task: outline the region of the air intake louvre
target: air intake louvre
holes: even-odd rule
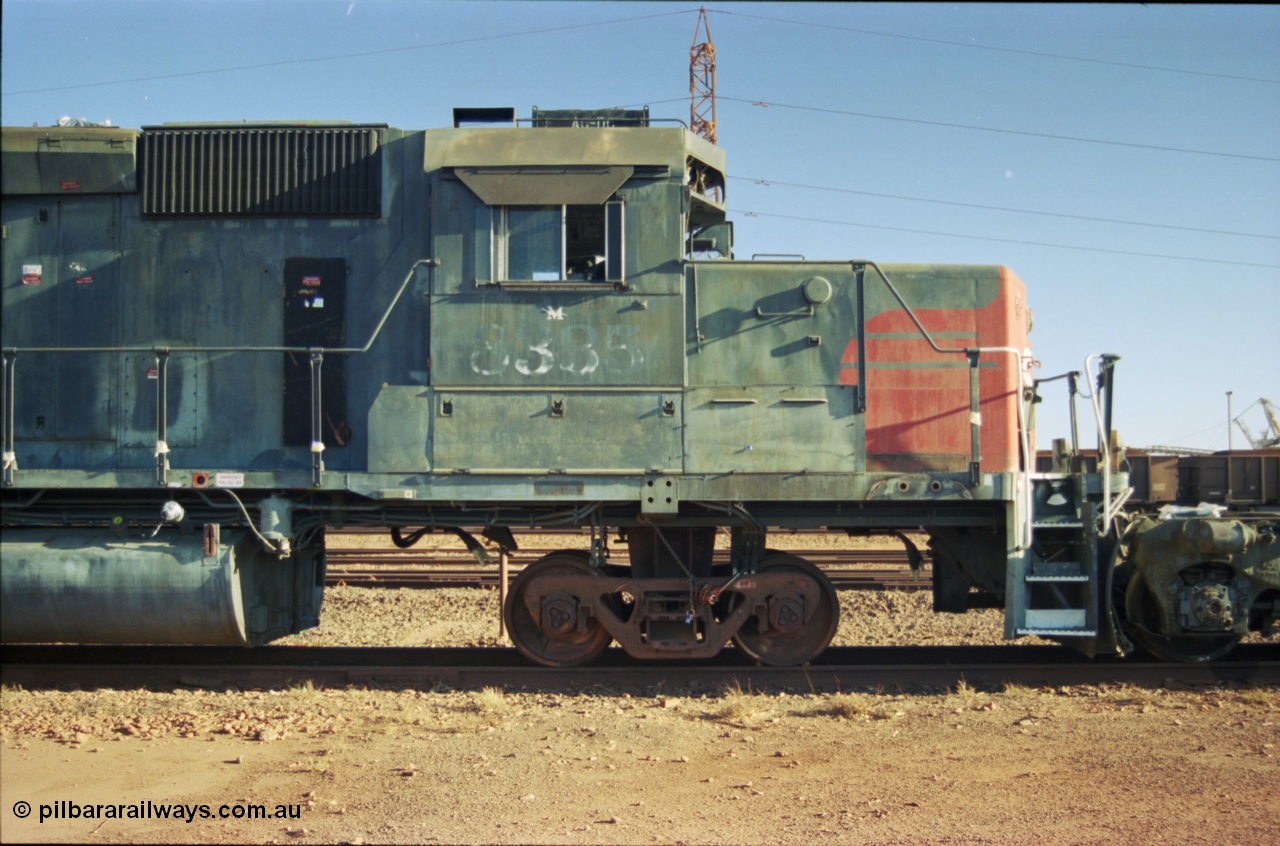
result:
[[[289,216],[366,216],[380,213],[379,135],[377,129],[365,127],[241,128],[167,128],[146,129],[142,136],[142,206],[144,216],[217,216],[240,215]]]

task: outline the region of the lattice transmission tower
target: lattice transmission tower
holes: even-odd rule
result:
[[[715,49],[710,32],[705,7],[701,7],[690,54],[690,89],[691,97],[690,130],[714,144],[717,140],[715,85],[715,74],[716,68]],[[699,34],[705,32],[705,40],[699,41]]]

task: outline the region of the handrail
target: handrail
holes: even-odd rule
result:
[[[890,292],[911,319],[922,336],[936,352],[942,353],[967,354],[974,350],[982,351],[982,348],[940,348],[913,311],[889,279],[886,273],[874,261],[864,260],[853,264],[861,264],[872,267],[885,283]]]
[[[1092,373],[1092,362],[1098,359],[1101,363],[1097,381],[1089,396],[1093,410],[1098,433],[1098,461],[1102,475],[1103,512],[1100,518],[1100,529],[1104,529],[1115,517],[1133,492],[1132,488],[1127,489],[1112,502],[1111,479],[1111,451],[1110,434],[1111,390],[1110,371],[1119,357],[1111,354],[1091,354],[1085,358],[1085,373]],[[1101,403],[1101,393],[1105,387],[1107,394],[1107,406],[1105,418]]]
[[[31,353],[115,353],[146,352],[189,353],[309,353],[317,351],[328,354],[361,354],[369,352],[390,315],[399,301],[419,266],[437,267],[441,263],[437,257],[417,260],[410,268],[399,288],[379,320],[367,342],[363,346],[338,348],[294,346],[170,346],[161,344],[102,347],[3,347],[4,354]]]
[[[363,354],[370,350],[420,266],[439,267],[440,259],[432,257],[414,262],[364,345],[358,347],[241,346],[169,346],[158,344],[147,346],[134,345],[107,347],[5,347],[0,350],[3,360],[3,396],[0,400],[0,418],[3,422],[3,456],[2,485],[12,487],[17,466],[14,409],[16,391],[14,373],[17,354],[116,353],[150,352],[156,356],[157,383],[156,388],[156,481],[161,486],[166,486],[169,469],[167,435],[167,365],[171,354],[216,353],[303,353],[309,355],[311,366],[311,426],[312,480],[315,487],[320,487],[324,467],[322,458],[323,446],[320,422],[320,375],[324,354]]]
[[[1069,371],[1056,376],[1040,378],[1035,380],[1034,387],[1037,393],[1040,386],[1045,384],[1063,379],[1068,379],[1068,403],[1070,416],[1071,444],[1073,453],[1079,453],[1079,443],[1076,406],[1075,399],[1078,393],[1077,383],[1082,371]]]
[[[15,447],[15,391],[13,384],[16,355],[5,351],[2,356],[3,372],[2,399],[0,399],[0,419],[3,425],[2,464],[3,486],[12,486],[14,474],[17,469],[17,459]]]
[[[1020,462],[1023,472],[1028,472],[1034,455],[1031,449],[1030,436],[1022,394],[1024,374],[1037,363],[1022,351],[1012,347],[971,347],[945,348],[939,346],[883,270],[874,261],[863,260],[852,263],[855,267],[859,264],[873,268],[883,281],[894,298],[910,318],[925,341],[939,354],[964,354],[970,360],[970,375],[971,473],[976,477],[980,467],[980,435],[981,417],[977,381],[978,356],[985,353],[1001,353],[1014,356],[1017,362],[1019,385],[1017,408],[1019,441],[1021,449]],[[1032,494],[1030,485],[1022,484],[1020,492],[1024,501],[1019,525],[1018,552],[1030,549],[1032,536]],[[974,485],[980,480],[973,478]]]
[[[535,129],[548,128],[649,128],[649,124],[671,124],[678,125],[688,132],[689,126],[683,119],[677,118],[646,117],[642,118],[617,118],[621,121],[631,121],[612,126],[598,126],[601,121],[612,120],[606,116],[593,117],[570,118],[566,117],[550,118],[515,118],[514,122],[517,128],[523,124]],[[587,122],[582,126],[538,126],[538,121],[568,121],[581,120]],[[597,125],[590,125],[593,121]]]

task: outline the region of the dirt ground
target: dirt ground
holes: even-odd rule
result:
[[[963,688],[943,693],[903,695],[853,692],[836,695],[660,692],[635,697],[599,689],[578,694],[294,689],[237,693],[105,691],[71,693],[4,690],[1,784],[4,842],[687,843],[1056,843],[1273,844],[1280,833],[1279,693],[1274,689],[1011,689],[993,693]],[[147,802],[206,805],[214,816],[225,806],[294,806],[297,819],[180,821],[106,818],[106,809],[38,823],[39,810]],[[18,802],[31,803],[31,817],[15,817]]]
[[[280,690],[0,690],[0,842],[733,844],[746,843],[1025,844],[1147,843],[1268,844],[1280,841],[1280,689],[1273,687],[1184,687],[1171,678],[1163,688],[1103,687],[850,691],[834,693],[697,688],[624,692],[603,687],[580,691],[326,690],[303,686]],[[398,591],[340,588],[331,591],[321,627],[292,643],[497,643],[494,591]],[[846,591],[837,643],[986,642],[999,638],[999,612],[982,611],[959,617],[929,614],[927,593]],[[257,804],[270,819],[238,819]]]

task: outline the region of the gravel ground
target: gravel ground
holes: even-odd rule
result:
[[[327,589],[320,627],[283,641],[315,645],[426,646],[507,645],[509,641],[499,638],[500,608],[497,589],[393,589],[340,586]],[[980,609],[961,615],[933,615],[929,591],[849,591],[840,591],[841,617],[833,645],[880,645],[900,643],[939,645],[988,644],[1003,642],[1003,616],[998,609]],[[787,549],[902,549],[898,542],[881,537],[852,538],[839,534],[783,534],[771,537],[773,545]],[[388,544],[382,535],[330,535],[329,546],[345,548],[382,548]],[[586,546],[584,538],[527,534],[517,539],[531,547]],[[458,547],[459,541],[451,536],[432,535],[419,541],[423,547]],[[914,534],[913,541],[923,550],[927,539]],[[717,537],[718,546],[727,547],[727,536]],[[625,547],[619,545],[614,553],[625,555]]]
[[[320,626],[279,642],[313,645],[408,646],[439,646],[504,645],[510,642],[499,638],[499,602],[497,589],[392,589],[339,586],[327,589]],[[887,591],[853,590],[840,591],[841,617],[833,645],[881,645],[901,643],[940,645],[991,644],[1003,642],[1003,613],[995,609],[976,610],[963,615],[933,615],[929,591]]]
[[[1280,830],[1277,748],[1280,692],[1272,688],[1099,687],[975,689],[964,686],[933,692],[854,691],[832,695],[777,692],[664,690],[637,697],[602,687],[584,692],[315,689],[231,692],[181,690],[0,691],[0,810],[4,842],[201,843],[606,843],[1059,844],[1270,844]],[[211,809],[187,822],[106,815],[145,801]],[[45,820],[15,815],[23,801],[35,808],[96,807],[96,815]],[[295,816],[241,821],[213,815],[257,804]]]
[[[638,697],[601,686],[585,691],[315,689],[306,684],[280,690],[26,690],[6,685],[0,691],[0,837],[3,842],[204,843],[745,843],[938,844],[1113,843],[1270,844],[1280,835],[1279,689],[1225,684],[1192,688],[1178,684],[1174,666],[1165,687],[1092,686],[914,691],[858,690],[835,694],[727,689],[657,689]],[[328,591],[320,627],[285,642],[333,645],[498,645],[497,590],[396,590],[340,587]],[[1001,642],[1000,611],[934,616],[928,591],[843,591],[837,644]],[[130,819],[126,812],[140,801],[210,807],[209,817]],[[249,820],[218,816],[254,804],[286,817]],[[67,801],[96,810],[39,822],[39,807],[63,809]]]

